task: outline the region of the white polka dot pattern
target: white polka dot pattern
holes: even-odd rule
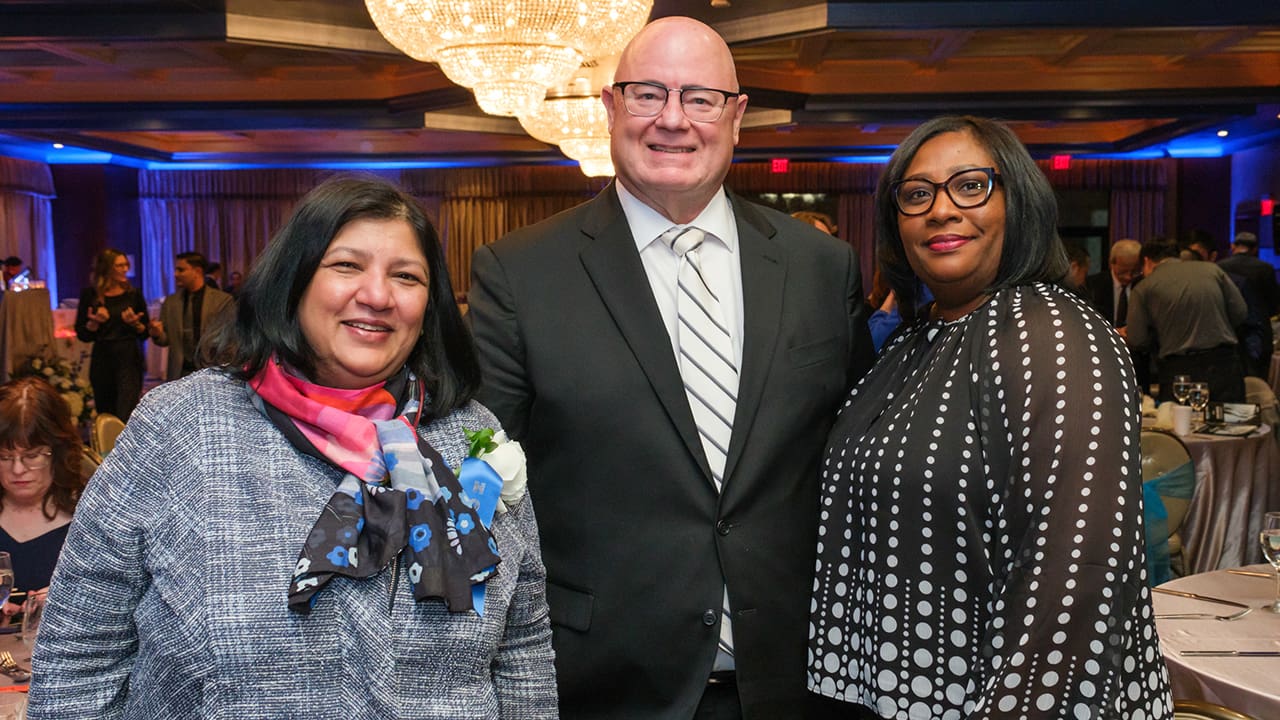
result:
[[[830,437],[823,473],[818,556],[810,625],[809,687],[820,694],[872,708],[884,718],[933,720],[1042,718],[1156,720],[1173,715],[1167,673],[1158,646],[1145,574],[1136,383],[1126,349],[1107,323],[1079,299],[1056,286],[1038,284],[999,291],[985,305],[953,323],[935,323],[902,333],[852,393]]]

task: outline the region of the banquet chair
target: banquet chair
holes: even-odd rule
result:
[[[90,443],[94,451],[101,456],[106,456],[114,446],[118,436],[125,426],[124,422],[118,417],[109,413],[99,413],[94,420],[90,435]]]
[[[1252,716],[1246,715],[1222,706],[1197,700],[1175,700],[1173,720],[1255,720]]]
[[[1245,376],[1246,402],[1258,405],[1259,409],[1259,420],[1270,425],[1276,436],[1280,438],[1280,409],[1278,405],[1276,394],[1264,379],[1257,377]]]
[[[81,476],[87,481],[96,471],[102,462],[102,458],[96,451],[89,447],[84,447],[81,462]]]
[[[1168,580],[1175,574],[1182,575],[1183,542],[1179,532],[1186,516],[1196,481],[1195,468],[1188,448],[1178,436],[1161,430],[1142,430],[1140,441],[1140,450],[1145,509],[1144,518],[1146,525],[1149,580],[1153,586]]]

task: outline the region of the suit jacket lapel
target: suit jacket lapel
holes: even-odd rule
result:
[[[613,186],[613,184],[591,201],[592,206],[584,218],[581,231],[589,238],[579,252],[584,268],[670,419],[710,483],[710,473],[685,393],[670,339],[656,303],[629,227]]]
[[[744,328],[742,365],[739,376],[739,387],[734,424],[725,469],[725,484],[730,484],[737,463],[746,445],[770,371],[777,341],[786,275],[785,256],[775,239],[776,229],[759,213],[730,192],[739,234],[739,249],[742,275]]]

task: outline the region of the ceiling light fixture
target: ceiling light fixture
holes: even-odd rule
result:
[[[617,53],[646,22],[653,6],[650,0],[364,0],[376,28],[394,46],[416,60],[437,63],[449,79],[472,90],[484,112],[505,117],[532,114],[549,89],[568,81],[584,60]]]
[[[1225,130],[1221,130],[1217,131],[1217,136],[1220,137],[1226,137],[1229,135],[1229,131],[1224,129]]]
[[[531,136],[543,142],[558,145],[565,156],[578,161],[584,174],[594,177],[614,175],[610,149],[610,137],[607,114],[599,94],[600,88],[612,83],[619,57],[615,55],[596,62],[588,62],[569,83],[553,88],[533,112],[519,116],[520,123]]]

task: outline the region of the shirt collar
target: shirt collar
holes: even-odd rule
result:
[[[708,204],[694,220],[686,225],[675,224],[632,194],[620,183],[615,181],[615,187],[638,250],[643,251],[646,247],[674,225],[680,227],[695,226],[717,239],[727,247],[731,253],[736,253],[737,235],[731,206],[723,187],[717,191]]]

